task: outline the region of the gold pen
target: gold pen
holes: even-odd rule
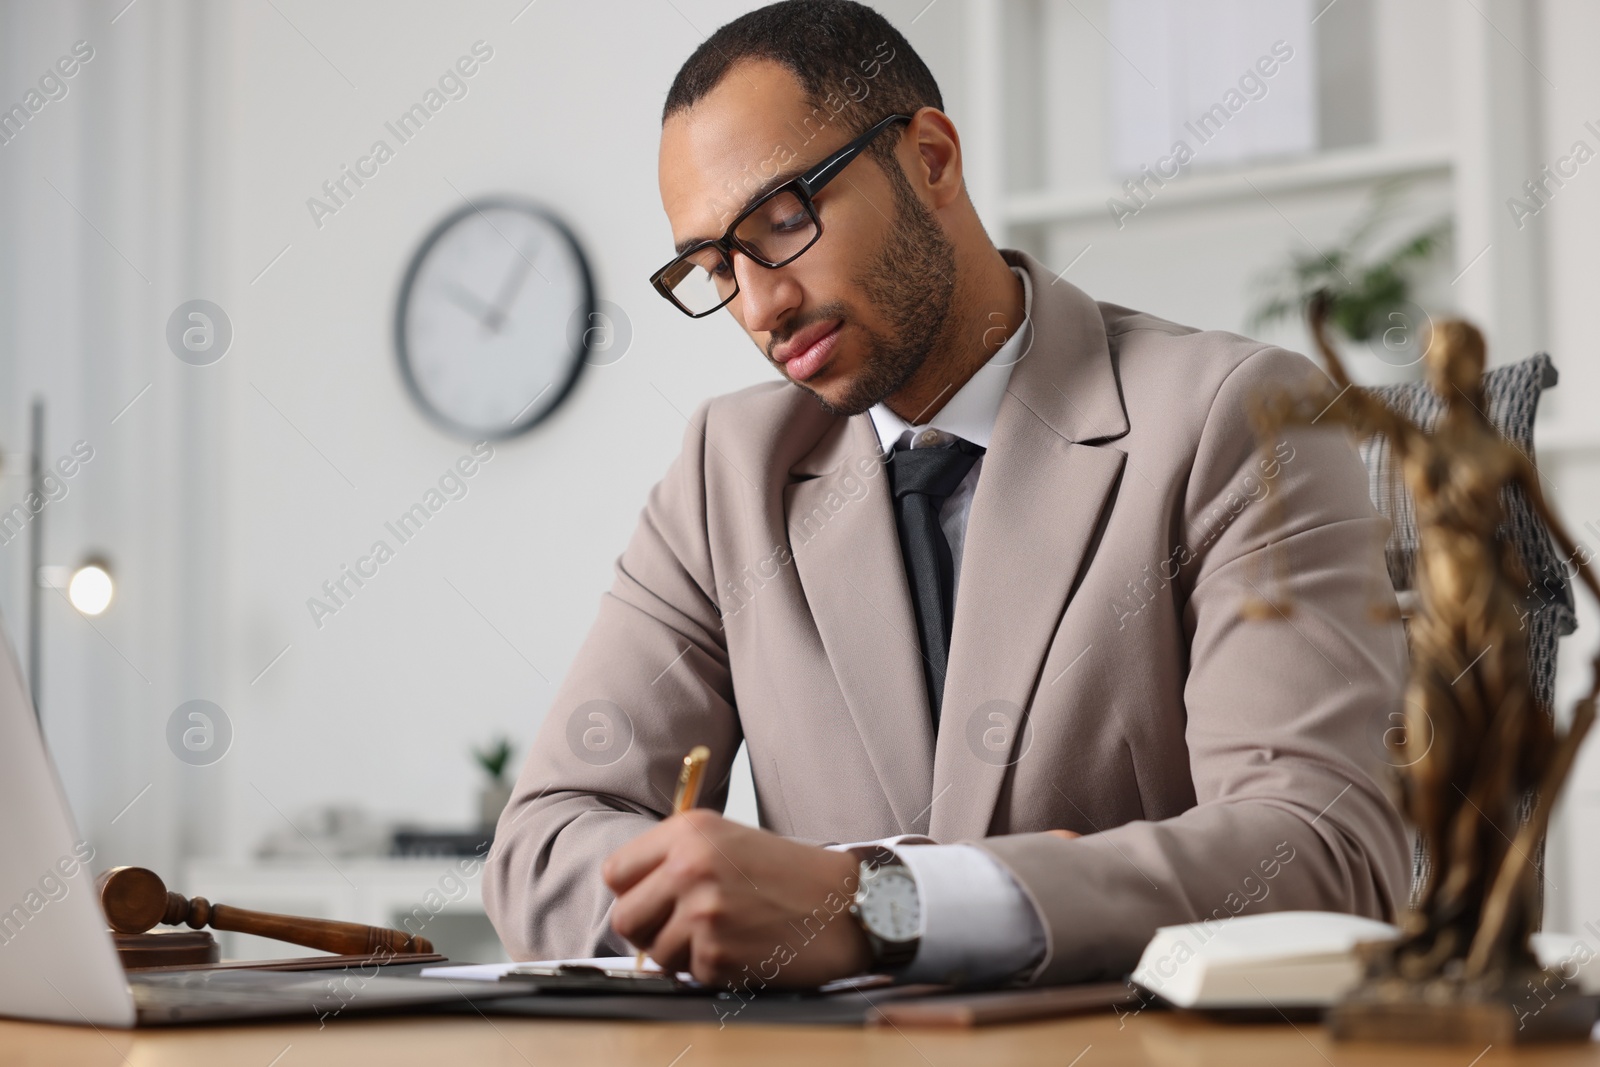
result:
[[[678,814],[691,810],[697,803],[706,765],[711,754],[707,746],[696,745],[683,759],[676,787],[673,805],[673,813]],[[640,949],[636,951],[635,970],[643,970],[646,957],[645,950]]]

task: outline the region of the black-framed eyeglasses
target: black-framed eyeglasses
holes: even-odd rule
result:
[[[895,122],[912,120],[912,114],[891,114],[831,155],[797,177],[765,193],[741,212],[720,238],[697,241],[650,277],[656,290],[692,318],[704,317],[726,305],[739,291],[731,255],[736,250],[762,266],[773,270],[794,261],[819,239],[823,228],[812,198],[864,150],[873,139]]]

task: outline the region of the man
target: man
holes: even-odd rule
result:
[[[613,587],[544,721],[498,831],[483,889],[490,914],[514,958],[647,952],[662,965],[732,989],[811,985],[868,970],[956,983],[1057,982],[1126,974],[1156,926],[1289,907],[1393,917],[1409,886],[1405,830],[1372,770],[1400,695],[1406,654],[1398,625],[1371,621],[1374,602],[1391,598],[1380,552],[1387,528],[1368,501],[1364,468],[1340,431],[1298,431],[1258,444],[1247,420],[1252,397],[1318,373],[1304,358],[1230,334],[1201,332],[1092,300],[1026,254],[992,246],[964,190],[960,141],[932,77],[905,39],[871,9],[837,0],[792,0],[755,11],[717,30],[685,63],[666,98],[659,185],[678,254],[653,280],[663,296],[694,317],[726,308],[785,378],[702,403],[619,562]],[[721,819],[730,762],[747,745],[763,829]],[[701,810],[671,815],[680,760],[700,743],[713,753]]]

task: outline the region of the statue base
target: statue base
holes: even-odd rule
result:
[[[1511,1045],[1568,1040],[1588,1041],[1596,1021],[1600,998],[1584,994],[1573,979],[1565,979],[1554,971],[1531,968],[1517,970],[1501,983],[1465,982],[1441,978],[1416,983],[1391,976],[1369,979],[1329,1011],[1325,1021],[1333,1038],[1343,1041],[1372,1041],[1486,1045]]]

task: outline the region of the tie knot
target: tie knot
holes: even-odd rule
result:
[[[891,454],[889,469],[894,495],[898,498],[915,493],[941,500],[953,494],[984,450],[963,440],[957,439],[948,445],[910,449],[898,448]]]

